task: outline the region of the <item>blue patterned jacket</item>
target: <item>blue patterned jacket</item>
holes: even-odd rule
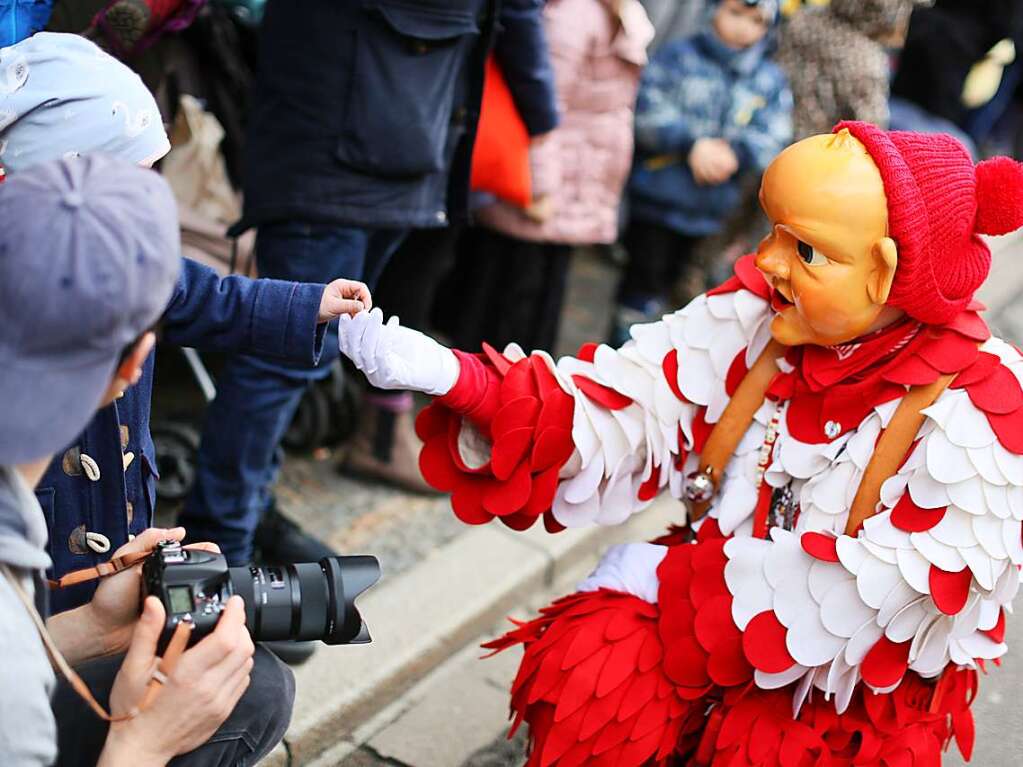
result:
[[[694,36],[665,44],[655,54],[644,72],[639,91],[635,118],[636,154],[628,187],[630,214],[634,219],[653,222],[688,235],[701,236],[715,232],[739,200],[742,175],[762,172],[770,160],[792,140],[792,97],[782,70],[766,57],[770,38],[740,52],[725,46],[709,28]],[[686,159],[695,140],[704,137],[724,138],[730,143],[740,162],[739,173],[718,186],[697,186]]]

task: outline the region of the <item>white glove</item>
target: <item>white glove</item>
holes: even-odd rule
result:
[[[460,365],[454,353],[423,333],[398,325],[398,316],[392,316],[385,326],[381,310],[376,308],[369,312],[363,311],[352,317],[343,314],[339,319],[339,345],[341,353],[348,357],[376,388],[419,391],[435,396],[447,394],[456,383],[460,372]]]

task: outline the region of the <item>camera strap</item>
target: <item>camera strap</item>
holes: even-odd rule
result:
[[[132,719],[152,704],[162,686],[173,671],[186,647],[193,625],[188,622],[179,622],[163,656],[160,660],[138,704],[123,715],[112,715],[95,699],[87,685],[66,660],[47,629],[45,621],[39,613],[34,602],[25,589],[20,580],[7,564],[1,564],[0,568],[28,613],[40,637],[51,663],[65,678],[74,690],[97,716],[108,722],[120,722]],[[131,564],[120,566],[121,571],[144,558],[131,555],[118,560],[136,559]],[[80,582],[105,576],[98,574],[75,582]],[[103,574],[108,575],[120,570],[113,569]],[[87,572],[83,570],[68,575]],[[88,570],[100,570],[100,566]]]
[[[65,588],[82,583],[107,577],[116,574],[136,565],[146,559],[152,552],[151,551],[134,552],[119,557],[115,557],[106,562],[100,563],[92,567],[76,570],[68,573],[56,580],[47,580],[46,584],[51,589],[58,589]]]

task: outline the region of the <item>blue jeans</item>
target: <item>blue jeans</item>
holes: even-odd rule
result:
[[[280,459],[279,444],[310,381],[326,376],[339,354],[335,321],[328,330],[321,358],[316,368],[300,367],[279,361],[240,354],[229,360],[217,381],[217,396],[208,408],[198,459],[196,481],[181,518],[191,540],[208,540],[217,543],[232,566],[247,564],[251,559],[254,533],[262,514],[273,503],[271,488],[277,476]],[[379,230],[288,222],[259,228],[256,247],[259,276],[286,280],[325,283],[340,277],[363,280],[372,288],[388,260],[406,234],[406,230]]]

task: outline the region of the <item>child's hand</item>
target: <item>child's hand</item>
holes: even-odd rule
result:
[[[372,301],[370,291],[364,283],[357,281],[342,279],[338,279],[328,284],[322,295],[318,318],[319,323],[326,322],[342,315],[353,316],[364,310],[372,309]]]
[[[729,179],[738,169],[738,159],[729,144],[721,138],[701,138],[694,143],[689,156],[689,164],[696,182],[701,185],[717,185]]]
[[[531,204],[523,210],[524,214],[531,220],[537,223],[541,224],[551,219],[555,212],[556,205],[553,198],[549,195],[544,195],[533,200]]]

